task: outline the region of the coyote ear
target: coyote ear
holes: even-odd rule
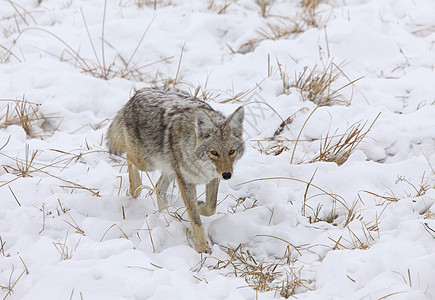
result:
[[[226,124],[226,128],[229,128],[234,135],[238,137],[241,137],[243,132],[243,124],[245,113],[244,115],[244,110],[243,105],[235,110],[233,114],[230,115],[227,119]]]
[[[196,136],[199,138],[207,137],[213,129],[215,126],[212,120],[211,119],[204,111],[200,110],[197,115],[196,117],[195,128]]]

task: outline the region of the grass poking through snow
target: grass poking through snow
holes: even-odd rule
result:
[[[53,119],[59,119],[55,116],[45,116],[40,113],[38,104],[29,101],[23,97],[19,100],[7,99],[0,99],[0,128],[6,128],[10,126],[15,125],[22,127],[28,137],[32,138],[37,137],[41,138],[46,135],[50,135],[57,129],[50,124]],[[52,127],[54,129],[48,129]]]
[[[223,248],[229,258],[224,260],[219,259],[213,268],[223,271],[224,269],[230,275],[243,278],[249,287],[253,288],[256,292],[267,292],[272,291],[278,296],[288,298],[303,290],[308,290],[310,282],[302,278],[301,269],[294,268],[289,258],[290,254],[289,249],[281,259],[270,261],[264,259],[255,258],[253,254],[245,247],[240,244],[236,247],[227,246]]]
[[[349,157],[368,134],[380,115],[379,113],[375,119],[367,129],[365,129],[367,122],[364,123],[358,122],[352,125],[346,129],[345,133],[339,136],[338,141],[334,141],[334,137],[329,136],[329,132],[325,138],[320,141],[320,145],[319,154],[310,161],[311,163],[319,161],[330,162],[334,162],[341,166]],[[337,137],[336,133],[335,131],[334,136]]]

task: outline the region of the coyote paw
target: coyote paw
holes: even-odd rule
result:
[[[200,253],[211,254],[211,249],[208,245],[208,244],[204,245],[198,246],[195,247],[197,252]]]
[[[198,201],[198,211],[200,215],[205,216],[211,216],[215,214],[216,210],[211,208],[207,207],[206,203],[202,201]]]

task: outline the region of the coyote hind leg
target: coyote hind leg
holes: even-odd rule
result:
[[[166,174],[162,173],[157,183],[156,189],[157,191],[157,200],[159,211],[160,211],[164,210],[167,206],[168,205],[167,198],[167,191],[170,184],[174,179],[174,177]]]
[[[134,198],[140,197],[139,196],[141,192],[141,188],[142,183],[139,171],[137,168],[129,158],[129,156],[127,153],[127,159],[129,178],[130,185],[129,194]]]

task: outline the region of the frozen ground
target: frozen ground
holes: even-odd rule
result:
[[[189,0],[155,1],[134,0],[109,0],[104,14],[104,1],[0,0],[0,299],[267,299],[292,296],[298,299],[435,299],[435,172],[435,2],[431,0],[396,1],[392,0],[326,0],[304,9],[301,1],[211,1]],[[124,159],[106,153],[104,134],[111,119],[135,90],[143,86],[172,84],[208,99],[213,106],[227,114],[240,104],[247,104],[245,131],[248,146],[232,180],[221,183],[217,215],[202,218],[213,254],[201,256],[191,248],[189,225],[176,185],[168,212],[157,213],[155,194],[148,192],[135,201],[126,196],[128,181]],[[337,155],[327,158],[323,149],[338,144],[357,147],[340,161]],[[145,185],[152,186],[159,174],[143,175]],[[280,133],[270,140],[284,119],[288,119]],[[317,107],[329,95],[333,102]],[[316,99],[316,86],[325,88]]]

